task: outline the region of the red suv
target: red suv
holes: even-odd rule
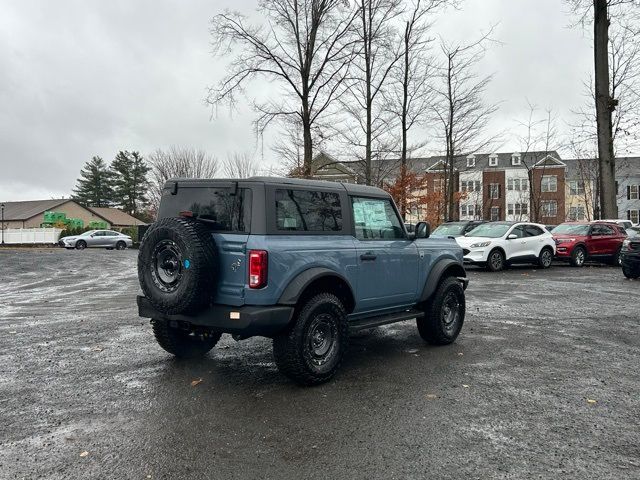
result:
[[[552,232],[557,247],[556,254],[556,259],[569,261],[573,266],[581,267],[587,259],[599,261],[619,266],[620,253],[623,241],[627,238],[623,228],[613,223],[600,222],[586,223],[578,223],[572,222],[562,224],[554,228]]]

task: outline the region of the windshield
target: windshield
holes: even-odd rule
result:
[[[492,223],[488,223],[479,226],[469,232],[464,236],[471,237],[477,237],[498,238],[504,236],[509,229],[511,228],[511,224]]]
[[[553,234],[563,234],[584,235],[588,235],[589,230],[590,226],[589,225],[573,224],[563,224],[554,228],[551,232]]]
[[[448,236],[461,235],[464,229],[465,224],[442,224],[435,229],[432,233],[432,236]]]

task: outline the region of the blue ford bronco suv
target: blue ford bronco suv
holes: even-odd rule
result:
[[[463,265],[462,249],[450,238],[429,238],[429,224],[419,223],[414,234],[407,232],[391,196],[377,187],[310,180],[256,177],[242,180],[222,180],[172,179],[165,183],[157,220],[144,235],[138,257],[138,273],[143,295],[138,297],[139,316],[150,318],[156,339],[162,348],[177,357],[201,357],[214,347],[224,332],[239,340],[258,335],[272,338],[275,362],[281,372],[298,383],[309,385],[327,381],[335,374],[347,350],[350,332],[416,318],[419,335],[431,345],[450,345],[460,333],[465,314],[465,289],[468,282]]]

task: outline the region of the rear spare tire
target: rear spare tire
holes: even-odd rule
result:
[[[142,290],[153,306],[160,311],[167,314],[194,313],[209,305],[215,290],[218,265],[214,241],[209,230],[200,222],[184,218],[170,217],[156,222],[147,230],[139,250],[138,261],[138,276]]]

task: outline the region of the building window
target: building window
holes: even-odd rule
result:
[[[467,216],[467,205],[461,205],[460,208],[460,217],[464,217]]]
[[[571,206],[569,209],[569,219],[575,221],[580,221],[585,220],[586,215],[585,214],[585,207],[583,206]]]
[[[490,220],[493,221],[499,221],[500,219],[500,208],[496,206],[492,207],[491,206],[490,216]]]
[[[631,200],[636,200],[639,198],[639,194],[640,186],[638,185],[632,185],[628,186],[628,193],[627,198]]]
[[[440,178],[436,178],[438,179],[434,179],[434,191],[435,193],[439,193],[443,191],[444,187],[444,179]]]
[[[575,181],[575,180],[569,182],[569,191],[570,195],[584,195],[585,191],[584,181]]]
[[[474,155],[469,155],[467,158],[467,167],[475,167],[476,162],[475,157]]]
[[[512,164],[513,166],[517,166],[521,165],[521,158],[520,154],[513,154],[511,160],[512,160]]]
[[[553,200],[551,201],[545,201],[541,202],[541,213],[542,217],[556,217],[557,215],[557,201]]]
[[[553,175],[543,175],[541,181],[541,192],[557,192],[557,176]]]
[[[528,214],[528,205],[525,203],[517,203],[515,204],[508,204],[508,215],[513,215],[517,216],[526,215]]]
[[[497,166],[498,164],[498,159],[497,155],[490,155],[489,158],[489,166]]]
[[[479,181],[461,181],[460,183],[461,187],[461,189],[460,187],[461,192],[470,192],[481,191],[481,182]]]
[[[489,186],[489,198],[492,199],[499,199],[500,197],[500,184],[495,183],[491,183]]]
[[[528,189],[528,180],[526,179],[520,179],[517,178],[513,179],[508,179],[507,182],[507,189],[510,191],[527,191]]]
[[[628,210],[627,213],[627,217],[632,223],[636,224],[640,222],[640,210]]]

